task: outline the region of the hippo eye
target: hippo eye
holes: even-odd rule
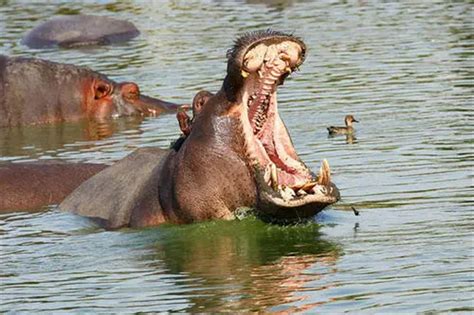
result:
[[[126,93],[125,97],[129,99],[138,99],[139,97],[139,92],[136,90],[131,90]]]

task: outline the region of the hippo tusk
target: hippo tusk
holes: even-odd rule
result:
[[[331,181],[330,168],[328,163],[326,159],[324,159],[320,168],[318,176],[318,184],[322,185],[327,186],[329,185]]]
[[[277,169],[276,165],[272,163],[271,166],[271,184],[274,191],[278,191],[278,178]]]

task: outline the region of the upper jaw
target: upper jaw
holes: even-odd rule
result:
[[[237,39],[233,48],[228,51],[229,67],[233,70],[232,68],[236,67],[240,70],[251,72],[257,68],[264,57],[275,56],[275,49],[279,50],[283,50],[293,59],[292,70],[304,62],[306,51],[306,47],[303,41],[293,35],[271,30],[260,31],[250,32]],[[272,47],[268,56],[263,55],[258,53],[267,54],[267,49],[264,47]],[[292,50],[281,46],[283,45],[289,45],[293,47]],[[295,55],[296,52],[298,56]]]

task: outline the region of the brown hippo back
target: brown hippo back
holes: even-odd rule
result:
[[[55,204],[60,202],[84,181],[107,167],[108,165],[84,163],[80,164],[55,161],[53,162],[11,163],[0,164],[0,190],[1,194],[0,203],[0,211],[11,210],[9,211],[32,210],[37,210],[46,205]]]

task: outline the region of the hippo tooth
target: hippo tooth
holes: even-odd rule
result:
[[[272,163],[271,166],[271,182],[273,190],[276,191],[278,190],[278,180],[277,169],[276,165]]]
[[[278,54],[277,47],[274,45],[270,45],[267,49],[264,59],[266,61],[270,64],[272,64],[275,59],[276,58]]]
[[[279,73],[278,69],[275,68],[271,70],[270,74],[277,79],[280,75],[280,71]]]
[[[325,158],[323,161],[323,165],[326,171],[327,174],[328,184],[331,180],[331,175],[330,168],[329,164]]]
[[[274,75],[272,74],[268,77],[274,81],[278,80],[279,75]]]
[[[282,52],[279,56],[281,60],[288,62],[292,61],[291,60],[291,57],[287,54]]]
[[[298,191],[303,190],[307,192],[315,186],[316,186],[317,182],[313,182],[309,181],[311,182],[301,183],[302,182],[297,183],[290,187],[295,191]]]
[[[268,165],[265,167],[264,176],[264,181],[267,183],[271,184],[270,179],[271,181],[271,170],[270,165]]]
[[[323,160],[322,164],[319,171],[318,178],[318,184],[323,185],[325,186],[329,184],[331,180],[330,172],[330,168],[328,163],[327,160]]]
[[[289,74],[293,73],[292,72],[292,71],[291,67],[287,66],[285,69],[285,73],[286,72]]]
[[[249,74],[247,71],[243,70],[242,69],[241,74],[243,78],[247,78]]]
[[[314,182],[308,182],[303,185],[301,189],[302,190],[306,192],[310,191],[313,187],[317,185],[317,182],[313,181]]]
[[[273,80],[270,78],[265,78],[263,81],[264,84],[269,85],[270,85],[270,87],[274,84],[275,80]]]
[[[296,194],[298,196],[303,196],[308,194],[305,190],[301,189],[297,191]]]
[[[280,194],[284,200],[288,201],[289,200],[290,200],[296,196],[294,190],[286,186],[281,187],[280,185],[279,190]]]

